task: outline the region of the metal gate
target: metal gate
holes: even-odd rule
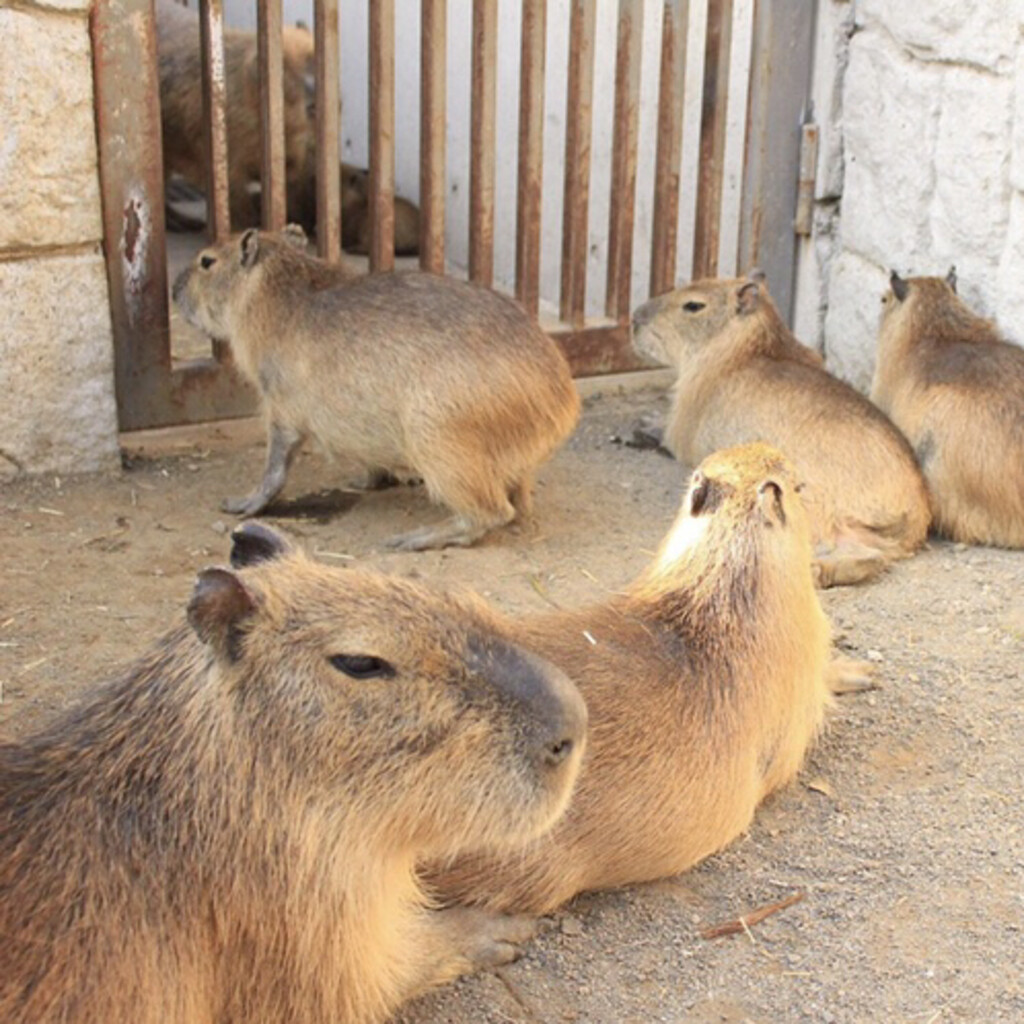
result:
[[[119,419],[122,430],[241,416],[255,411],[255,397],[232,370],[229,347],[214,345],[211,357],[171,364],[154,0],[96,0],[91,15],[106,258],[113,323]],[[628,336],[634,235],[643,0],[618,0],[607,283],[605,317],[585,317],[596,10],[598,0],[571,0],[559,322],[548,327],[578,376],[637,369]],[[737,266],[761,265],[784,316],[792,309],[802,122],[808,103],[815,0],[754,0]],[[538,315],[547,1],[522,0],[515,295],[533,317]],[[665,0],[662,8],[650,287],[651,295],[669,290],[675,281],[689,0]],[[694,277],[715,275],[718,265],[734,0],[707,0],[695,226],[692,239]],[[488,286],[494,281],[497,0],[472,0],[469,279]],[[447,0],[420,0],[421,34],[420,267],[432,273],[445,273],[446,45]],[[394,264],[395,0],[369,0],[370,270],[387,272]],[[314,0],[316,75],[317,232],[319,255],[334,262],[340,258],[338,0]],[[257,0],[263,143],[262,182],[264,225],[279,229],[285,219],[285,170],[281,42],[282,0]],[[218,240],[229,233],[222,0],[199,0],[205,122],[208,158],[208,232]]]

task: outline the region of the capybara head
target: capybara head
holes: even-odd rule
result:
[[[662,544],[651,570],[655,576],[673,572],[682,558],[691,559],[704,566],[709,579],[726,571],[752,588],[765,570],[778,569],[783,575],[811,570],[811,534],[808,520],[799,492],[802,488],[792,464],[779,450],[760,441],[717,451],[703,460],[693,474],[678,517]]]
[[[933,320],[943,322],[964,320],[964,334],[970,335],[970,322],[977,319],[957,294],[957,279],[955,267],[950,268],[945,278],[923,276],[903,278],[893,269],[890,274],[890,286],[882,296],[881,338],[884,342],[886,335],[910,325],[909,320],[923,315]]]
[[[187,321],[218,340],[230,340],[232,306],[237,300],[246,296],[259,282],[262,269],[273,259],[288,258],[289,253],[296,256],[305,245],[301,227],[289,225],[284,231],[276,234],[249,229],[240,236],[201,250],[175,280],[171,294]]]
[[[278,764],[306,790],[377,825],[383,836],[399,836],[414,849],[445,855],[452,849],[523,842],[547,828],[565,808],[585,742],[586,710],[578,691],[561,671],[515,644],[485,605],[473,597],[445,595],[371,572],[333,569],[310,561],[270,528],[250,521],[236,529],[230,568],[212,567],[200,573],[188,611],[189,621],[206,646],[219,684],[253,729],[263,734],[256,745],[261,758]]]
[[[632,320],[634,346],[639,354],[654,361],[682,369],[734,319],[752,314],[763,304],[771,301],[764,287],[764,274],[754,269],[744,279],[701,279],[674,291],[652,299],[635,311]]]

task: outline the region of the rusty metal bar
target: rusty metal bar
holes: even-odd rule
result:
[[[314,0],[315,58],[316,183],[317,197],[317,244],[319,256],[331,262],[339,262],[341,253],[340,158],[339,63],[339,33],[338,0]]]
[[[262,225],[269,230],[280,230],[286,224],[285,144],[282,35],[283,23],[282,0],[257,0],[257,26],[262,146],[261,169],[261,203]]]
[[[116,391],[120,429],[133,429],[147,424],[149,394],[161,387],[170,366],[163,171],[160,155],[161,129],[153,0],[97,0],[91,11],[91,23],[99,163],[101,185],[106,263],[114,343]]]
[[[370,168],[369,193],[370,234],[369,261],[371,272],[392,270],[394,266],[395,82],[395,56],[394,49],[395,17],[394,0],[370,0],[369,19],[369,142]]]
[[[628,322],[630,312],[633,230],[634,226],[639,96],[643,9],[643,0],[620,0],[618,20],[609,237],[609,253],[607,273],[606,314],[620,323]]]
[[[420,219],[420,265],[422,270],[440,274],[444,272],[445,156],[446,123],[446,0],[422,0],[421,52]]]
[[[222,0],[200,0],[199,4],[203,117],[206,144],[207,174],[207,231],[212,240],[223,240],[230,232],[230,198],[227,143],[226,110],[226,90],[223,35],[224,29]]]
[[[519,135],[515,295],[530,314],[536,315],[539,305],[539,282],[542,193],[546,0],[522,0],[522,37],[520,77]]]
[[[666,0],[664,7],[659,91],[658,122],[652,231],[650,295],[656,296],[672,289],[675,284],[684,91],[689,13],[689,0]]]
[[[717,276],[720,238],[721,203],[723,184],[733,12],[733,0],[708,0],[708,13],[703,86],[696,215],[694,233],[693,277]]]
[[[794,230],[798,207],[798,180],[810,180],[803,187],[807,222],[813,202],[814,155],[807,154],[807,168],[801,165],[801,123],[810,106],[810,69],[815,19],[795,5],[757,1],[754,14],[738,261],[740,270],[756,265],[766,272],[770,292],[784,318],[791,319],[795,283],[796,241]]]
[[[633,351],[629,324],[609,324],[605,322],[579,328],[566,325],[548,332],[568,360],[572,374],[576,377],[615,373],[645,368],[648,364],[644,363]]]
[[[471,280],[489,287],[493,282],[496,91],[497,37],[497,0],[474,0],[472,23],[471,122],[469,259],[469,275]]]
[[[588,214],[591,148],[596,0],[572,0],[570,23],[566,123],[566,142],[560,306],[560,318],[579,328],[584,321],[588,246]]]

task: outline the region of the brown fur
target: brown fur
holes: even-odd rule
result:
[[[830,693],[829,627],[814,588],[810,564],[810,531],[788,461],[768,445],[755,444],[719,452],[705,460],[695,474],[678,518],[648,570],[622,594],[591,608],[532,617],[516,624],[516,637],[572,676],[588,704],[590,726],[587,752],[570,808],[552,831],[521,853],[467,857],[432,869],[428,878],[446,898],[543,914],[584,890],[601,889],[676,874],[725,846],[748,827],[760,800],[792,779],[821,724]]]
[[[369,253],[370,231],[369,200],[369,171],[343,162],[340,167],[342,246],[349,253],[364,255]],[[396,195],[394,202],[394,250],[397,255],[415,255],[419,253],[420,209],[408,200]],[[304,202],[296,220],[309,234],[316,234],[316,188],[315,175],[311,173],[306,183]]]
[[[196,14],[171,0],[156,0],[156,17],[162,130],[165,178],[176,172],[198,189],[206,189],[206,141],[202,111],[199,21]],[[228,161],[231,218],[235,228],[257,225],[260,217],[259,198],[249,193],[252,185],[260,182],[262,146],[260,126],[259,72],[256,34],[247,31],[224,29]],[[286,176],[289,210],[295,210],[312,167],[315,136],[312,108],[314,61],[313,37],[307,29],[287,25],[283,31]]]
[[[175,283],[174,294],[187,319],[216,338],[230,340],[239,370],[259,387],[270,428],[268,471],[260,488],[247,498],[224,506],[230,511],[252,515],[264,508],[283,485],[288,460],[304,437],[315,438],[326,451],[343,454],[370,470],[422,477],[432,498],[454,510],[454,520],[395,539],[398,546],[412,548],[472,543],[491,529],[510,522],[529,502],[532,471],[566,439],[579,417],[579,399],[561,351],[514,301],[484,288],[429,274],[376,274],[332,287],[320,287],[325,265],[272,235],[248,231],[242,238],[202,252]]]
[[[565,675],[516,646],[480,601],[441,595],[369,572],[326,569],[293,552],[277,550],[270,559],[238,570],[207,569],[198,580],[188,617],[121,679],[97,690],[40,734],[0,750],[0,1018],[7,1024],[211,1024],[215,1022],[345,1024],[379,1021],[405,996],[473,967],[509,960],[523,923],[479,912],[430,910],[414,874],[417,858],[522,842],[549,826],[567,802],[585,734],[585,709]],[[353,679],[330,661],[342,655],[385,659],[378,675]],[[250,523],[240,534],[263,544],[272,532]]]
[[[930,488],[935,531],[961,541],[1024,548],[1024,350],[1001,339],[993,323],[974,314],[955,293],[953,274],[945,280],[935,277],[893,278],[904,298],[900,301],[892,288],[885,295],[872,397],[908,437],[919,458]]]
[[[930,518],[925,483],[909,445],[892,423],[863,396],[825,371],[819,356],[799,343],[784,323],[758,277],[745,280],[703,280],[649,302],[634,315],[635,343],[640,351],[680,370],[664,442],[676,457],[691,465],[723,446],[761,439],[779,447],[794,463],[805,487],[802,495],[811,520],[819,584],[855,583],[877,574],[888,562],[909,555],[924,543]]]

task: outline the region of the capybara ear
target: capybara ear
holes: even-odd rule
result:
[[[242,234],[240,242],[240,246],[241,266],[248,268],[254,265],[259,255],[259,241],[257,229],[248,229]]]
[[[760,484],[757,491],[757,501],[760,512],[769,526],[786,526],[786,516],[783,501],[783,491],[781,486],[776,480],[769,478]]]
[[[305,252],[308,241],[308,237],[301,225],[294,223],[290,223],[285,226],[281,233],[282,239],[300,251]]]
[[[741,316],[750,314],[758,308],[761,296],[760,283],[753,279],[743,284],[736,293],[736,312]]]
[[[697,517],[704,511],[710,492],[710,480],[699,470],[692,475],[689,496],[689,512],[691,516]]]
[[[288,539],[269,526],[254,520],[248,520],[236,527],[231,534],[232,543],[230,561],[232,568],[238,569],[275,559],[291,552],[293,548]]]
[[[946,276],[946,283],[955,294],[957,291],[957,277],[955,265],[952,265],[949,270]]]
[[[908,282],[900,277],[896,271],[892,270],[890,274],[890,285],[895,296],[901,302],[905,300],[909,290]]]
[[[201,640],[215,649],[220,656],[232,661],[238,660],[239,625],[255,611],[255,602],[251,594],[236,574],[226,568],[210,567],[199,572],[187,610],[188,620]]]
[[[753,267],[748,270],[747,279],[750,282],[754,282],[760,284],[764,284],[766,281],[766,274],[760,267]]]

